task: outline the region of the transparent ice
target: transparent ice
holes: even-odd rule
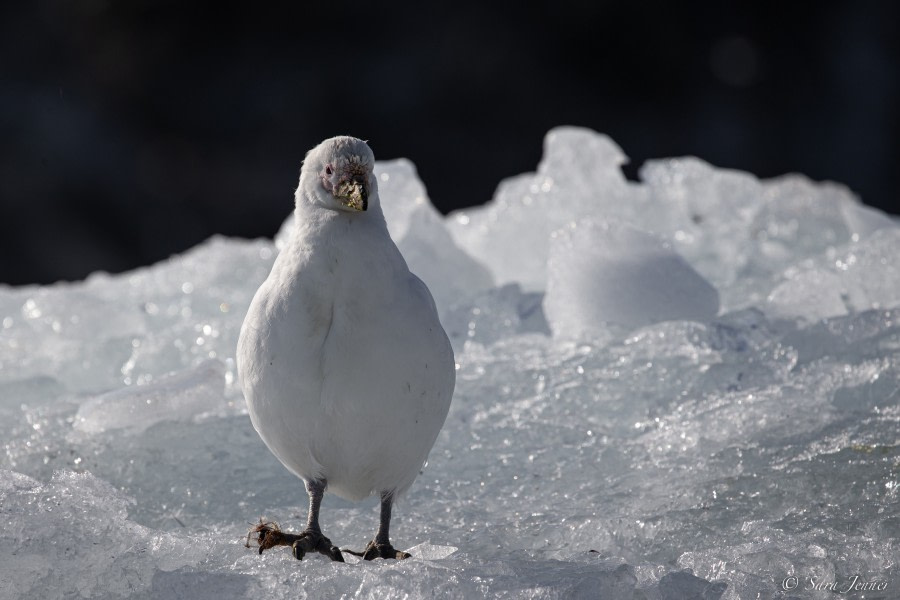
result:
[[[619,168],[626,156],[609,138],[586,130],[562,128],[549,132],[539,170],[502,183],[490,204],[440,218],[408,160],[378,163],[378,177],[392,236],[434,293],[459,363],[457,390],[449,416],[423,473],[395,510],[392,541],[415,556],[407,561],[336,564],[316,555],[298,562],[284,549],[259,554],[243,545],[247,531],[262,515],[293,531],[302,529],[307,500],[301,484],[270,454],[251,427],[236,380],[234,350],[243,314],[283,243],[286,228],[275,241],[214,238],[177,257],[123,275],[94,274],[84,282],[0,289],[0,466],[0,598],[372,598],[399,597],[634,598],[639,599],[836,597],[807,589],[812,581],[845,584],[851,576],[888,585],[878,598],[900,595],[900,237],[896,221],[862,205],[843,186],[792,176],[766,181],[687,157],[645,164],[639,183],[625,181]],[[325,533],[342,547],[360,548],[373,536],[377,518],[375,499],[354,504],[326,495],[322,516]]]

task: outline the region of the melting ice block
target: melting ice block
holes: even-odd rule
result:
[[[642,209],[641,213],[619,211],[622,219],[668,239],[684,258],[719,290],[723,311],[735,310],[763,304],[783,271],[803,259],[815,257],[855,240],[861,241],[881,229],[896,227],[886,215],[863,205],[847,187],[833,182],[815,182],[801,175],[793,174],[762,181],[751,174],[728,169],[717,168],[697,158],[686,157],[647,161],[639,172],[649,197],[638,194],[631,204]]]
[[[451,546],[434,545],[429,542],[423,542],[409,549],[408,552],[418,559],[425,560],[440,560],[448,557],[456,552],[458,548]]]
[[[588,339],[608,323],[630,329],[662,321],[679,320],[707,321],[715,317],[719,308],[718,292],[673,250],[670,245],[647,233],[622,223],[605,221],[582,220],[554,233],[551,241],[548,288],[544,303],[545,312],[555,337]]]
[[[442,315],[449,306],[467,296],[492,287],[493,279],[487,268],[474,259],[458,246],[449,233],[441,215],[433,206],[412,162],[405,159],[376,162],[375,174],[378,179],[379,193],[383,199],[382,206],[391,236],[395,240],[411,271],[421,278],[429,288]]]
[[[900,253],[900,227],[880,228],[862,241],[847,244],[822,256],[802,262],[785,270],[781,281],[767,297],[766,313],[783,318],[797,318],[808,322],[870,309],[891,308],[900,305],[900,264],[896,261]]]
[[[224,405],[225,365],[217,360],[210,360],[193,369],[176,373],[149,384],[121,388],[90,399],[80,406],[74,422],[75,429],[87,433],[97,433],[112,429],[125,429],[133,433],[139,433],[158,422],[188,420],[202,413],[216,410]]]
[[[456,351],[463,350],[466,341],[470,341],[486,345],[520,334],[531,333],[550,334],[541,306],[543,295],[536,292],[526,293],[516,284],[508,284],[471,297],[467,301],[454,305],[441,316],[442,323]]]
[[[656,233],[671,241],[679,253],[708,280],[719,288],[731,285],[745,265],[752,232],[750,224],[762,205],[764,193],[762,183],[752,174],[726,169],[719,169],[696,157],[684,157],[648,161],[640,168],[640,177],[649,192],[649,197],[640,214],[628,220],[643,229]]]
[[[546,290],[549,237],[553,231],[576,219],[586,216],[616,214],[618,205],[629,201],[634,189],[626,180],[619,167],[628,160],[621,149],[608,137],[583,128],[559,127],[550,131],[544,139],[544,154],[536,173],[529,173],[503,181],[492,200],[482,207],[459,211],[447,217],[451,232],[460,246],[490,269],[499,284],[517,282],[527,291]]]

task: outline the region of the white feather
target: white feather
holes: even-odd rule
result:
[[[238,369],[253,425],[271,451],[291,471],[305,480],[325,478],[329,491],[353,501],[380,492],[402,493],[409,488],[422,466],[446,418],[455,383],[454,357],[427,287],[409,268],[389,235],[378,198],[376,178],[370,173],[375,161],[366,143],[354,138],[332,138],[315,147],[305,159],[296,196],[296,228],[288,245],[280,252],[270,274],[253,299],[241,331],[237,353]],[[334,157],[365,166],[369,177],[369,210],[357,213],[342,209],[318,179],[318,170]]]

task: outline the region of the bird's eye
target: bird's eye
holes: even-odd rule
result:
[[[333,174],[333,170],[331,165],[329,164],[330,165],[326,165],[325,170],[326,175],[330,175],[329,176]]]

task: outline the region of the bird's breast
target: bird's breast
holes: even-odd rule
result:
[[[350,242],[334,235],[325,243],[290,246],[277,259],[271,274],[254,299],[243,328],[239,348],[239,369],[254,425],[274,453],[297,474],[311,473],[310,469],[332,473],[368,472],[376,463],[416,474],[445,418],[453,388],[455,371],[452,352],[426,288],[413,276],[385,231],[382,238],[367,239],[363,231]],[[408,439],[401,449],[396,443],[398,434]]]

